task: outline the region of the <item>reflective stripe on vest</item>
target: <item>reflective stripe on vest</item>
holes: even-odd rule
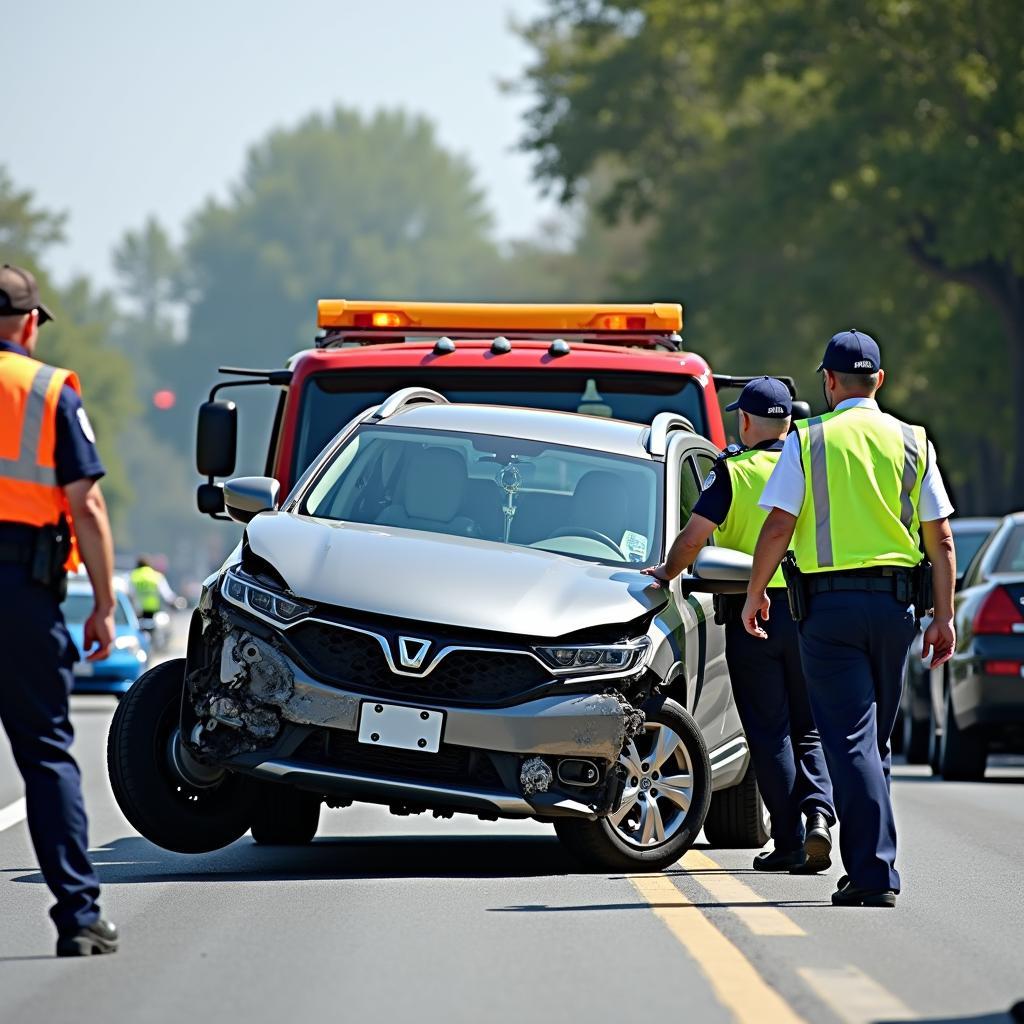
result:
[[[732,499],[728,513],[724,521],[715,531],[715,544],[752,555],[767,514],[758,504],[765,487],[780,457],[781,452],[765,449],[751,449],[730,457],[723,462],[722,469],[728,472],[732,489]],[[780,568],[769,582],[769,587],[785,587],[785,582]]]
[[[889,565],[914,566],[920,562],[918,502],[927,462],[927,438],[923,428],[906,424],[878,410],[857,406],[797,423],[806,486],[803,506],[797,521],[793,546],[802,572],[839,571]]]
[[[55,525],[63,515],[71,525],[71,516],[64,493],[57,481],[55,459],[57,407],[62,389],[66,384],[80,394],[78,378],[74,373],[47,365],[19,353],[0,352],[0,520],[38,526]],[[76,568],[78,564],[77,548],[73,541],[67,568]]]

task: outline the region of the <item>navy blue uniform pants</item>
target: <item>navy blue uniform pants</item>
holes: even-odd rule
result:
[[[73,681],[72,666],[78,654],[65,626],[57,600],[51,592],[29,581],[26,567],[0,563],[0,650],[4,651],[0,679],[0,717],[25,784],[28,826],[43,876],[57,901],[50,913],[60,933],[74,932],[98,919],[99,883],[87,854],[87,825],[78,766],[70,752],[74,732],[69,719],[69,696]]]
[[[775,849],[789,853],[803,846],[805,832],[803,816],[820,811],[830,823],[836,822],[831,787],[820,740],[811,711],[799,651],[797,627],[790,616],[785,591],[773,589],[767,641],[750,636],[738,620],[726,626],[726,655],[737,709],[747,737],[762,797],[771,817],[771,831]]]
[[[913,610],[890,594],[861,591],[821,593],[810,598],[808,615],[800,624],[800,646],[810,701],[832,780],[840,824],[840,849],[844,867],[855,887],[900,890],[900,879],[895,867],[896,831],[889,786],[891,762],[890,738],[899,707],[904,664],[916,627]]]

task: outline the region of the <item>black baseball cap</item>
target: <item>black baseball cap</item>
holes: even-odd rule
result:
[[[788,387],[780,380],[764,375],[747,383],[736,401],[726,406],[727,411],[739,409],[749,414],[765,418],[785,419],[791,416],[792,408],[792,399]]]
[[[40,324],[54,320],[53,314],[40,302],[38,287],[35,277],[27,270],[5,263],[0,270],[0,316],[26,314],[38,309]]]
[[[851,329],[835,334],[830,340],[827,346],[818,371],[825,369],[840,373],[867,374],[876,373],[880,368],[880,352],[878,344],[869,334]]]

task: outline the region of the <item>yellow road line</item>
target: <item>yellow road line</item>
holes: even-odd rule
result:
[[[820,999],[824,1001],[845,1024],[865,1024],[880,1020],[891,1021],[919,1019],[917,1015],[899,999],[877,982],[853,966],[837,969],[799,968],[798,973]]]
[[[803,1020],[762,977],[746,958],[665,875],[641,875],[629,877],[632,884],[651,906],[654,912],[697,963],[708,979],[720,1003],[732,1012],[739,1024],[806,1024]]]
[[[719,864],[701,852],[691,849],[683,857],[679,863],[695,881],[715,899],[722,903],[756,935],[769,936],[803,936],[807,933],[781,910],[769,906],[749,906],[744,904],[763,904],[766,900],[737,878],[721,873],[723,869]]]

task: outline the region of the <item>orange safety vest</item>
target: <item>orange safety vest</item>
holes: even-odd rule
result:
[[[63,490],[57,481],[55,464],[56,420],[59,397],[65,383],[81,394],[80,383],[75,373],[47,365],[25,355],[0,351],[0,521],[21,523],[37,527],[56,524],[64,515],[71,529],[71,551],[65,564],[66,569],[73,572],[81,564],[69,506]]]

